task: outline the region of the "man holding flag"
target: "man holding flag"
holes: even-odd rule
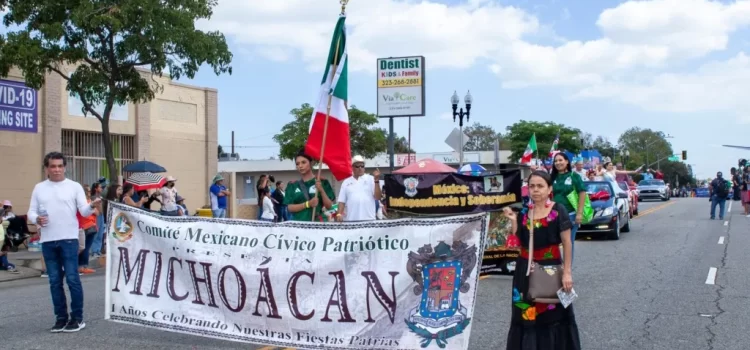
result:
[[[323,77],[321,82],[320,91],[311,120],[310,133],[305,148],[305,153],[313,158],[318,159],[327,165],[335,178],[340,181],[352,176],[349,121],[347,108],[348,88],[348,72],[347,43],[344,7],[335,28]],[[318,170],[318,178],[320,178],[322,166]]]

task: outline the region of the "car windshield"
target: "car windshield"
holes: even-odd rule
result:
[[[639,186],[664,186],[665,184],[663,180],[643,180],[639,182]]]
[[[629,189],[628,185],[624,182],[618,182],[619,187],[623,190],[626,191],[630,190]]]
[[[587,190],[586,190],[589,195],[601,193],[607,193],[610,197],[613,196],[613,191],[611,186],[609,183],[599,182],[589,182],[585,183],[587,186]]]

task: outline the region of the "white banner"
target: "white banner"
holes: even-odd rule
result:
[[[478,279],[488,221],[487,213],[435,219],[408,219],[355,223],[311,223],[289,222],[278,224],[256,221],[161,216],[111,202],[109,206],[106,319],[187,334],[284,347],[327,349],[468,349]]]

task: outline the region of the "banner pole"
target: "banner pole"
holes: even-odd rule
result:
[[[327,110],[325,119],[324,123],[324,127],[321,145],[320,160],[317,173],[316,181],[321,178],[324,155],[326,144],[327,131],[331,108],[333,93],[333,91],[329,91],[329,95],[327,105]],[[337,70],[338,66],[340,62],[337,62],[339,53],[341,36],[339,35],[337,39],[335,52],[334,57],[334,61],[332,65],[332,72],[330,76],[329,87],[333,83]],[[315,222],[315,218],[317,206],[313,207],[311,220]],[[342,3],[342,16],[344,13],[344,9],[345,3]],[[319,192],[318,194],[316,190],[316,197],[319,197]]]

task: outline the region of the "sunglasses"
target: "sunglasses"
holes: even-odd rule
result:
[[[353,165],[354,168],[364,168],[364,165]]]

